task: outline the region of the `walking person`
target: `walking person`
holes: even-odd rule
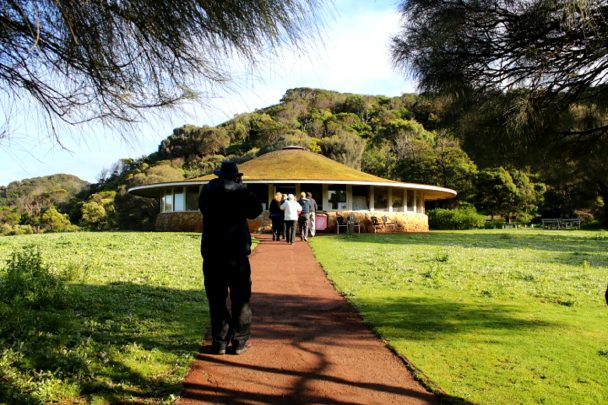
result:
[[[309,202],[310,208],[308,226],[309,234],[313,237],[315,236],[316,232],[316,213],[318,209],[318,206],[316,202],[313,197],[311,192],[306,192],[306,196]]]
[[[301,212],[299,216],[298,221],[300,228],[300,235],[302,241],[308,241],[308,228],[310,209],[310,202],[306,197],[306,193],[302,191],[301,197],[298,201],[302,208]]]
[[[284,214],[280,207],[282,202],[283,196],[281,192],[276,192],[274,197],[269,206],[269,215],[272,222],[273,241],[277,241],[280,240],[281,235],[284,237]]]
[[[229,343],[234,354],[240,354],[248,349],[252,314],[250,306],[251,288],[251,271],[248,256],[251,252],[251,237],[246,219],[254,219],[263,212],[261,201],[242,184],[242,176],[236,163],[231,161],[223,161],[219,170],[213,171],[218,177],[212,180],[203,187],[199,196],[199,208],[203,217],[203,232],[201,242],[205,291],[208,299],[211,322],[212,342],[212,352],[216,354],[225,354]],[[231,308],[227,307],[227,297],[230,293]]]
[[[294,244],[296,232],[296,228],[295,224],[298,219],[299,215],[302,209],[301,205],[296,201],[293,194],[288,194],[287,199],[280,207],[284,212],[284,219],[286,236],[286,240],[290,245]]]

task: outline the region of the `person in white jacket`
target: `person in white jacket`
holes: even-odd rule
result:
[[[287,198],[283,204],[279,207],[284,211],[284,219],[286,234],[286,239],[287,243],[292,244],[294,243],[296,231],[295,223],[298,220],[299,214],[302,210],[302,206],[296,201],[293,194],[288,194]]]

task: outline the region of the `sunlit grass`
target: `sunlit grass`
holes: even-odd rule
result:
[[[2,375],[0,402],[19,403],[46,403],[50,401],[90,403],[153,403],[170,402],[181,389],[181,384],[207,325],[207,308],[204,293],[199,249],[200,235],[183,233],[74,233],[0,237],[0,270],[11,253],[27,245],[38,246],[45,262],[58,271],[67,269],[75,276],[69,285],[71,300],[66,307],[52,310],[18,311],[3,307],[3,331],[0,341],[3,351],[0,355],[0,370]]]
[[[566,231],[513,231],[434,232],[425,234],[364,235],[315,238],[311,243],[316,255],[339,290],[359,308],[366,321],[398,351],[405,356],[430,380],[430,384],[443,390],[450,396],[478,403],[608,403],[608,309],[602,297],[608,281],[608,234],[600,232]]]

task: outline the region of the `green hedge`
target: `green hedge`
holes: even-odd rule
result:
[[[466,208],[448,209],[439,208],[428,211],[429,225],[431,229],[453,230],[459,230],[481,228],[485,226],[486,218],[482,215],[477,213],[475,207],[464,207]]]

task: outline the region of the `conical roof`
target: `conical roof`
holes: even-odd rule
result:
[[[239,171],[243,173],[244,182],[253,181],[286,181],[355,182],[395,182],[357,170],[316,153],[311,152],[299,147],[287,147],[283,149],[267,153],[249,161],[239,164]],[[194,180],[209,181],[217,176],[211,174],[193,179]]]
[[[243,181],[250,184],[259,183],[275,184],[290,183],[346,184],[391,187],[424,191],[424,200],[436,200],[453,198],[457,193],[453,190],[443,187],[421,184],[400,182],[386,179],[357,170],[335,161],[319,154],[308,151],[300,147],[287,147],[283,149],[267,153],[249,161],[239,164],[239,171],[243,173]],[[129,190],[131,193],[144,196],[154,196],[161,195],[161,190],[172,187],[203,184],[215,178],[214,173],[185,181],[154,184],[136,187]]]

